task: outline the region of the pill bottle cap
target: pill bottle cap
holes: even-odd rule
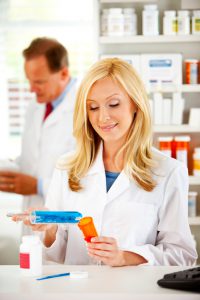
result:
[[[75,279],[79,279],[88,278],[88,272],[86,271],[72,271],[74,272],[70,272],[70,278]]]
[[[189,16],[189,11],[187,10],[179,10],[178,12],[178,16],[181,17],[185,17]]]
[[[122,14],[122,8],[110,8],[109,11],[111,14]]]
[[[26,235],[22,237],[22,242],[25,243],[32,244],[36,244],[40,241],[39,236],[33,235]]]
[[[191,141],[191,140],[190,136],[175,136],[175,138],[174,138],[176,142],[187,142]]]
[[[172,136],[169,136],[165,137],[158,137],[158,141],[161,142],[170,142],[174,139],[173,138]]]
[[[125,14],[131,14],[135,13],[135,8],[124,8],[123,11]]]
[[[164,11],[164,15],[168,17],[170,16],[171,17],[175,17],[176,15],[176,11],[172,10],[166,10],[168,11]]]
[[[196,63],[200,62],[196,59],[190,58],[192,59],[186,59],[185,62],[188,63]]]
[[[157,10],[157,5],[155,4],[146,4],[148,5],[144,5],[144,9],[147,10]]]

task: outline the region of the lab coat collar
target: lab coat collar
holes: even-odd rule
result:
[[[103,161],[103,143],[101,143],[95,162],[93,164],[87,174],[87,176],[89,176],[97,174],[98,177],[99,175],[99,182],[101,185],[104,192],[106,193],[106,180],[105,169]],[[130,180],[123,170],[122,171],[117,178],[107,193],[107,203],[113,200],[130,187]]]
[[[44,127],[48,127],[57,122],[59,122],[61,114],[65,114],[66,111],[71,111],[73,114],[73,110],[75,102],[76,84],[74,84],[66,94],[65,97],[58,107],[53,111],[53,113],[48,116],[43,125]],[[67,121],[66,119],[66,123],[67,125]]]
[[[101,143],[98,151],[97,156],[93,164],[90,168],[87,174],[88,175],[92,175],[98,173],[103,173],[101,172],[105,173],[105,170],[103,160],[103,143]]]

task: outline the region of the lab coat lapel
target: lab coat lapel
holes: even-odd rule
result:
[[[34,104],[36,104],[35,113],[35,117],[31,119],[34,120],[31,122],[35,122],[35,125],[33,126],[34,130],[34,134],[36,135],[36,140],[39,144],[40,140],[41,134],[41,128],[43,125],[43,120],[45,108],[45,106],[37,103]]]
[[[113,184],[108,192],[107,197],[107,201],[110,202],[116,198],[121,194],[127,189],[129,188],[130,184],[130,180],[126,174],[122,171],[117,178]]]
[[[71,89],[66,95],[62,102],[58,106],[53,113],[51,113],[45,121],[44,123],[44,127],[46,128],[60,121],[60,117],[67,111],[71,112],[73,114],[74,105],[75,101],[75,87],[72,87]],[[67,120],[66,121],[67,123]]]
[[[105,170],[104,166],[102,153],[103,151],[103,144],[101,144],[100,147],[97,157],[94,163],[88,173],[88,175],[93,175],[97,174],[98,178],[98,181],[101,188],[101,192],[105,192],[106,194],[106,185]],[[107,198],[106,203],[107,203],[113,200],[126,190],[130,185],[130,181],[127,175],[122,171],[116,180],[111,187],[107,194]]]

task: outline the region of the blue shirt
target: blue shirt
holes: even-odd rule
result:
[[[105,171],[106,177],[106,181],[107,193],[111,187],[119,175],[121,173],[115,172],[113,172]]]
[[[63,92],[52,102],[53,110],[57,108],[58,106],[63,100],[70,89],[71,89],[72,85],[77,81],[75,80],[77,79],[74,78],[70,79],[70,80]]]
[[[72,86],[76,81],[76,79],[74,78],[72,78],[67,85],[63,92],[53,101],[52,102],[53,110],[54,110],[58,107],[65,97],[67,93],[68,93]],[[43,196],[43,183],[42,178],[38,178],[37,187],[37,193],[42,196]]]

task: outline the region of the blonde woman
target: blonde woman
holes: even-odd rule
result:
[[[77,143],[76,152],[61,158],[52,180],[46,205],[50,210],[75,210],[80,212],[85,216],[92,216],[99,236],[92,239],[90,243],[85,243],[81,232],[77,225],[70,225],[65,228],[55,225],[33,225],[33,230],[45,231],[43,241],[47,259],[66,264],[88,264],[98,262],[112,266],[137,265],[147,263],[151,265],[193,265],[197,257],[188,224],[187,209],[188,179],[187,170],[183,164],[171,158],[167,157],[152,147],[152,129],[149,105],[148,99],[142,82],[131,65],[117,58],[101,60],[93,65],[83,80],[77,96],[74,117],[74,133]]]

